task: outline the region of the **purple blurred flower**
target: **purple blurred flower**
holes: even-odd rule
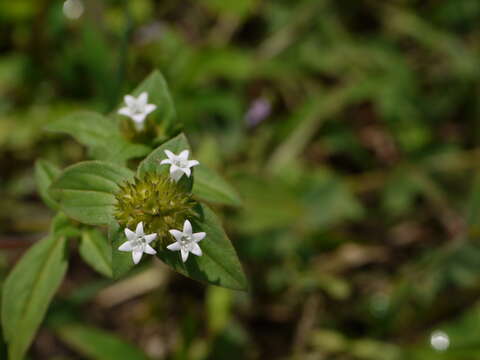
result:
[[[253,127],[259,124],[269,116],[271,112],[271,103],[268,99],[264,98],[256,98],[251,104],[249,108],[244,117],[246,123],[248,127]]]

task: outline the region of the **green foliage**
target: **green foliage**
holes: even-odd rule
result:
[[[149,147],[141,144],[134,144],[127,142],[120,132],[117,125],[110,119],[93,112],[78,112],[61,119],[48,125],[47,129],[51,131],[65,133],[71,135],[78,141],[88,147],[90,156],[95,159],[117,163],[121,165],[125,164],[127,160],[147,155],[150,151]]]
[[[203,0],[195,2],[111,1],[93,8],[83,1],[84,12],[77,20],[67,18],[61,10],[65,2],[20,1],[0,2],[0,190],[0,286],[27,244],[47,234],[51,214],[40,202],[73,216],[48,188],[62,174],[52,163],[64,167],[90,158],[130,168],[133,174],[144,156],[160,145],[150,169],[167,173],[169,166],[158,166],[166,146],[190,146],[172,138],[184,131],[192,145],[192,157],[200,161],[191,178],[181,178],[196,201],[214,205],[250,276],[250,293],[201,286],[182,278],[147,256],[133,272],[131,254],[116,250],[126,239],[122,229],[107,216],[101,222],[110,228],[108,244],[103,231],[81,223],[79,205],[91,203],[88,195],[75,198],[75,218],[58,217],[54,225],[66,238],[76,238],[82,261],[74,253],[66,285],[46,316],[46,325],[27,356],[33,360],[94,356],[83,349],[97,342],[73,330],[72,337],[84,339],[82,347],[54,340],[62,336],[52,322],[81,324],[86,316],[95,328],[107,328],[141,346],[152,358],[193,359],[311,359],[380,360],[477,359],[477,338],[480,250],[478,165],[480,141],[478,55],[480,8],[478,0],[341,2],[330,0],[268,1]],[[145,131],[136,131],[128,118],[117,113],[124,96],[133,92],[134,96],[147,89],[157,109],[148,116]],[[184,266],[177,253],[168,252],[173,265],[206,283],[214,279],[213,270],[201,271],[198,258],[192,255]],[[450,349],[434,351],[429,336],[438,329],[450,335]],[[106,251],[111,253],[113,280],[100,277],[108,274]],[[222,272],[225,281],[237,284],[241,281]],[[41,157],[35,168],[37,190],[33,181],[32,164]],[[93,208],[87,222],[99,221]],[[153,68],[159,68],[163,74],[146,75]],[[220,169],[231,186],[212,169]],[[196,221],[193,226],[197,232],[204,226]],[[199,245],[209,247],[209,236]],[[209,267],[222,267],[209,259]],[[4,356],[0,333],[0,359]],[[78,108],[101,112],[78,112]]]
[[[165,154],[165,150],[169,150],[177,155],[184,150],[189,150],[189,158],[191,158],[191,150],[187,139],[183,133],[181,133],[155,149],[139,164],[137,171],[139,177],[151,172],[168,176],[170,166],[160,164],[161,160],[167,159],[167,155]],[[178,181],[186,190],[191,191],[193,184],[194,167],[192,170],[192,176],[188,177],[184,176]]]
[[[180,123],[176,123],[175,120],[176,114],[174,104],[172,99],[166,82],[162,74],[158,71],[153,71],[132,93],[132,95],[137,96],[143,92],[147,92],[149,95],[148,102],[157,106],[157,108],[148,118],[147,123],[147,127],[153,122],[156,136],[155,140],[163,142],[168,139],[177,132],[181,127]]]
[[[108,238],[112,253],[111,255],[112,261],[112,273],[114,278],[118,278],[126,274],[134,265],[131,254],[130,253],[118,251],[119,246],[123,244],[127,240],[124,234],[124,229],[120,228],[119,224],[115,221],[113,221],[109,224],[108,231]]]
[[[139,349],[108,332],[89,326],[78,324],[71,324],[61,326],[56,329],[57,334],[63,341],[83,355],[88,359],[95,360],[116,360],[120,359],[137,360],[148,360],[149,358]]]
[[[60,173],[61,171],[58,167],[51,163],[45,160],[37,160],[35,164],[35,177],[38,190],[39,194],[46,205],[53,209],[58,209],[58,205],[56,201],[50,196],[49,192],[49,188],[52,183]]]
[[[22,360],[46,312],[50,302],[61,283],[67,269],[68,259],[66,252],[66,240],[64,236],[53,233],[33,246],[20,261],[7,278],[3,288],[2,309],[2,325],[9,348],[9,360]]]
[[[195,169],[195,183],[194,181],[192,192],[201,199],[214,203],[224,204],[234,206],[241,206],[241,200],[236,190],[219,175],[215,172],[203,164],[199,164]]]
[[[124,181],[132,179],[133,174],[130,170],[113,165],[109,163],[97,161],[90,161],[77,164],[67,168],[62,172],[54,183],[50,186],[50,192],[54,198],[58,201],[61,209],[69,216],[79,221],[87,224],[96,225],[108,224],[113,217],[115,201],[114,193],[119,189],[118,185]]]
[[[225,233],[220,222],[214,213],[206,205],[200,205],[198,210],[199,214],[198,218],[193,219],[192,223],[194,232],[206,231],[207,237],[200,242],[203,254],[201,257],[192,256],[187,263],[183,263],[177,252],[172,252],[165,249],[159,249],[157,256],[166,263],[180,273],[199,281],[238,290],[246,290],[248,286],[246,278],[234,249],[229,239]]]
[[[93,268],[101,274],[108,277],[113,277],[112,266],[112,251],[110,243],[102,233],[95,229],[86,229],[83,230],[79,248],[79,252],[83,259]]]

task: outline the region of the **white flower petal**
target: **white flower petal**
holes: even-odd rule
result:
[[[186,167],[184,168],[182,168],[182,170],[188,178],[189,176],[190,178],[191,172],[190,168]]]
[[[192,236],[195,242],[198,242],[204,239],[206,235],[206,233],[204,232],[200,232],[192,234]]]
[[[171,175],[176,172],[181,170],[178,166],[172,163],[170,169],[169,168],[170,174]]]
[[[202,251],[200,247],[197,243],[193,243],[190,252],[197,256],[202,256]]]
[[[144,111],[146,115],[147,115],[154,111],[157,107],[156,105],[152,104],[147,104]]]
[[[189,160],[188,162],[188,166],[189,168],[195,166],[199,165],[199,161],[195,160]]]
[[[168,150],[164,150],[164,152],[170,160],[174,160],[176,157],[176,155],[171,152],[171,151],[167,149]]]
[[[138,113],[131,116],[131,117],[134,122],[138,124],[142,124],[143,125],[144,120],[145,122],[146,114],[144,113]]]
[[[189,220],[185,220],[183,228],[183,233],[189,236],[193,235],[192,234],[192,226]]]
[[[133,251],[132,254],[132,258],[134,263],[137,264],[138,264],[142,257],[143,253],[142,251]]]
[[[167,246],[167,250],[168,249],[172,251],[179,251],[181,248],[181,246],[179,242],[174,242],[176,243],[173,243]]]
[[[182,248],[181,250],[181,254],[182,260],[184,263],[187,261],[189,254],[190,253]]]
[[[166,164],[171,164],[171,160],[169,159],[163,159],[160,163],[161,165]]]
[[[179,168],[174,165],[172,165],[170,169],[170,176],[173,181],[178,182],[183,175],[185,173],[182,171],[183,170]],[[175,171],[172,172],[172,168],[175,166]]]
[[[138,97],[136,101],[137,101],[137,103],[141,108],[145,108],[146,104],[147,106],[148,98],[148,93],[146,92],[142,92]]]
[[[144,236],[144,233],[143,222],[139,222],[137,225],[135,232],[138,237],[143,236]]]
[[[133,249],[130,241],[127,241],[123,243],[118,249],[118,250],[126,252],[134,250]]]
[[[183,150],[178,156],[179,159],[183,160],[187,160],[189,155],[189,150]]]
[[[127,228],[126,229],[125,227],[124,232],[128,240],[132,241],[136,239],[137,237],[136,233]]]
[[[146,245],[144,251],[146,253],[151,255],[155,255],[156,254],[156,250],[151,247],[150,245]]]
[[[182,240],[183,234],[181,231],[174,229],[170,230],[169,229],[170,234],[178,241]]]
[[[146,235],[145,234],[144,238],[148,245],[150,243],[157,238],[157,234],[155,233],[152,234]]]
[[[129,95],[125,95],[127,96],[124,96],[124,100],[126,105],[130,108],[134,106],[135,106],[136,100],[133,96]]]
[[[124,107],[118,110],[118,114],[124,115],[130,117],[132,116],[132,114],[129,108],[128,107]]]

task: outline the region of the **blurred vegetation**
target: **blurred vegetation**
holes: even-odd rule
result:
[[[478,222],[480,207],[480,105],[480,3],[476,0],[427,0],[357,1],[307,0],[95,1],[91,0],[46,1],[0,1],[0,255],[0,281],[26,249],[46,232],[52,215],[40,202],[33,177],[33,162],[42,157],[64,166],[88,157],[86,151],[71,138],[43,131],[48,123],[78,108],[109,112],[131,88],[155,68],[162,70],[170,85],[179,117],[184,123],[199,160],[221,171],[237,188],[242,197],[242,207],[219,209],[252,283],[249,294],[199,285],[162,267],[139,268],[133,276],[113,285],[93,272],[78,258],[73,259],[66,279],[31,350],[29,359],[305,359],[362,360],[443,359],[468,360],[480,358],[480,245]],[[447,351],[434,350],[434,331],[442,331],[451,339]]]

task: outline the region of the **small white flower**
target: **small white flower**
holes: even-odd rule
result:
[[[152,241],[156,239],[157,234],[144,235],[143,222],[137,224],[135,232],[134,232],[127,228],[126,227],[124,231],[128,241],[124,242],[118,249],[118,250],[126,252],[132,252],[133,263],[137,264],[141,260],[143,253],[153,255],[157,252],[149,245]]]
[[[167,246],[168,249],[172,251],[181,251],[181,257],[183,262],[186,262],[190,252],[197,256],[202,256],[202,250],[198,244],[201,240],[205,238],[206,234],[205,232],[192,233],[192,228],[191,223],[186,219],[184,223],[183,231],[175,230],[176,229],[169,230],[170,233],[177,241]]]
[[[161,165],[166,164],[170,164],[170,178],[176,182],[185,174],[189,178],[191,174],[191,170],[190,168],[199,164],[197,160],[188,160],[189,154],[189,150],[184,150],[177,155],[176,155],[169,150],[164,151],[168,158],[161,161]]]
[[[143,92],[136,98],[130,95],[125,95],[124,99],[126,106],[120,109],[119,109],[118,113],[122,115],[128,116],[134,123],[137,130],[142,130],[144,127],[144,123],[147,116],[156,109],[156,105],[152,104],[148,104],[148,92]]]

